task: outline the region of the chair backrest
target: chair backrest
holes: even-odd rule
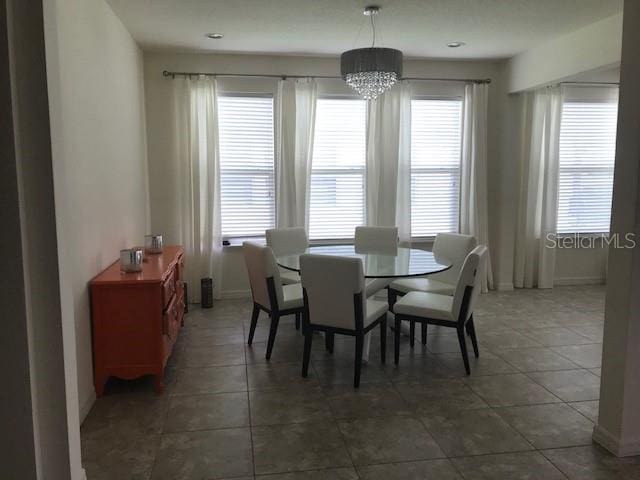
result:
[[[453,316],[464,322],[471,316],[477,299],[481,291],[481,287],[482,279],[486,271],[487,247],[483,245],[478,245],[468,254],[462,266],[460,273],[453,300]],[[461,317],[461,310],[464,306],[465,300],[465,291],[468,295],[465,316]]]
[[[365,303],[363,266],[360,258],[309,254],[300,255],[301,278],[302,284],[306,297],[305,301],[309,316],[309,322],[313,324],[343,328],[352,330],[356,328],[356,322],[354,297],[359,294],[359,301],[361,305],[362,319],[366,316]]]
[[[375,252],[385,253],[389,252],[391,253],[397,251],[398,243],[398,227],[379,227],[359,226],[355,228],[355,236],[354,241],[355,251],[360,253]]]
[[[452,263],[452,267],[445,271],[429,276],[430,279],[437,280],[452,285],[456,285],[464,262],[468,254],[473,250],[476,245],[475,237],[467,235],[452,233],[438,233],[433,246],[433,253],[436,259],[442,259]]]
[[[283,294],[279,269],[272,250],[269,246],[263,246],[253,242],[245,241],[242,248],[248,272],[252,295],[254,301],[266,308],[274,309],[283,303]],[[273,305],[269,294],[268,281],[269,277],[273,279],[273,288],[278,305]]]
[[[306,230],[300,227],[293,227],[291,228],[277,228],[266,230],[266,241],[268,246],[270,246],[276,256],[291,254],[303,253],[308,246],[308,240]]]

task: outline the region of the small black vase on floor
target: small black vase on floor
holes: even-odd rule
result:
[[[212,308],[213,304],[213,278],[201,278],[201,308]]]

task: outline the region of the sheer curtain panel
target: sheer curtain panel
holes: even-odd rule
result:
[[[186,276],[192,301],[199,301],[200,291],[200,278],[207,277],[214,277],[214,295],[219,298],[222,279],[222,246],[220,200],[220,174],[218,140],[217,86],[215,79],[206,77],[190,78],[177,78],[173,81],[176,118],[174,129],[174,139],[176,147],[175,158],[178,175],[178,198],[180,221],[180,232],[167,232],[185,247],[187,265]]]
[[[548,246],[547,235],[555,233],[558,201],[559,151],[559,144],[562,104],[562,94],[560,86],[544,89],[531,93],[524,93],[521,99],[522,105],[521,136],[522,142],[522,150],[520,172],[520,192],[516,238],[514,284],[517,288],[553,288],[555,261],[555,249]]]
[[[410,240],[410,137],[411,93],[409,83],[404,80],[374,100],[369,101],[368,110],[366,176],[366,223],[371,226],[398,226],[400,238],[404,242]]]
[[[463,110],[462,152],[460,202],[460,231],[465,234],[472,235],[476,238],[477,243],[489,247],[487,185],[487,126],[488,84],[473,83],[465,86],[465,92]],[[489,252],[487,252],[487,264],[485,276],[481,279],[483,293],[494,287]]]
[[[280,80],[278,86],[277,108],[276,153],[277,162],[276,213],[278,227],[303,227],[308,229],[310,181],[317,94],[317,81],[311,78]]]

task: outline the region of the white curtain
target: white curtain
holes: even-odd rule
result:
[[[547,236],[555,232],[557,214],[559,162],[559,143],[562,103],[561,87],[553,87],[522,95],[522,114],[521,137],[523,148],[520,169],[520,192],[516,238],[514,284],[518,288],[553,288],[555,262],[555,250],[548,247]]]
[[[220,198],[220,172],[218,142],[217,86],[214,78],[206,77],[190,78],[175,78],[173,82],[176,118],[174,133],[176,149],[179,212],[181,229],[173,235],[185,247],[186,259],[186,277],[190,291],[190,301],[195,302],[200,300],[200,278],[211,276],[214,280],[214,295],[219,299],[222,280],[222,264],[221,260],[222,248]]]
[[[310,78],[279,81],[276,113],[278,126],[276,130],[276,150],[277,166],[276,207],[278,227],[308,227],[310,179],[317,94],[317,82]]]
[[[373,226],[398,226],[401,241],[410,241],[410,122],[411,94],[409,82],[401,82],[374,100],[369,102],[367,132],[366,185],[366,224]]]
[[[463,108],[462,154],[460,196],[460,232],[466,234],[473,235],[479,244],[486,245],[489,249],[487,183],[487,134],[488,84],[479,84],[475,83],[466,85]],[[490,258],[487,254],[487,265],[485,278],[482,279],[482,291],[485,292],[494,287]]]

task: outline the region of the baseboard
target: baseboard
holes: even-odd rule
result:
[[[618,457],[624,457],[640,455],[640,437],[623,442],[600,425],[595,425],[593,433],[593,440]]]
[[[607,281],[604,277],[598,276],[585,276],[583,277],[562,277],[554,279],[554,286],[560,286],[583,285],[598,285],[603,284]]]
[[[243,290],[229,290],[221,292],[220,299],[231,299],[250,298],[251,294],[251,292],[248,288]]]
[[[92,391],[88,399],[84,403],[84,404],[79,406],[79,416],[80,424],[82,424],[89,413],[92,407],[96,400],[96,396],[95,391]]]
[[[514,286],[512,282],[500,282],[502,283],[498,283],[495,287],[497,291],[510,291],[514,290]]]

